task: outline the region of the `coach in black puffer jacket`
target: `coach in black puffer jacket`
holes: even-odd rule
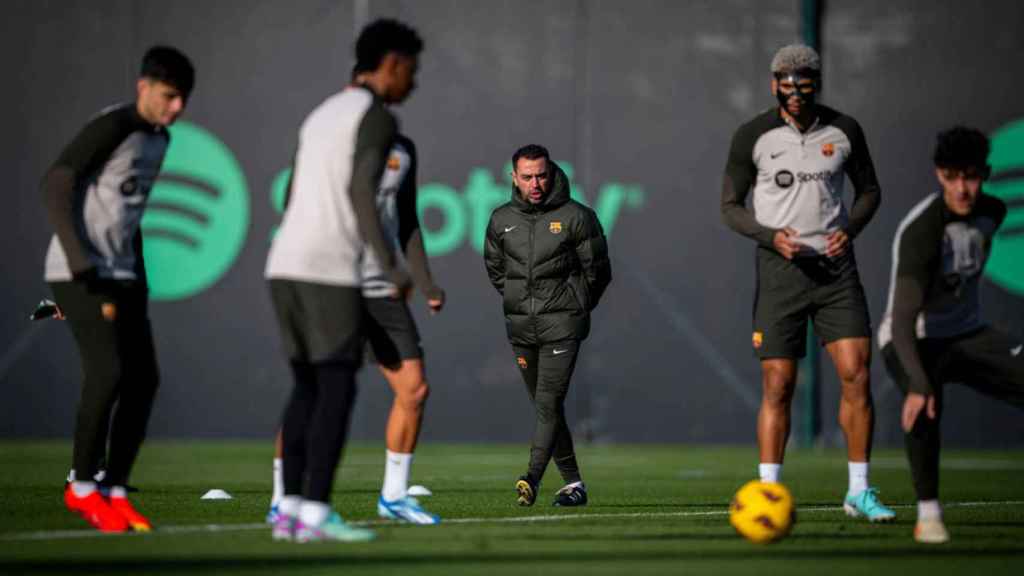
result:
[[[606,240],[596,214],[589,208],[571,199],[568,179],[542,146],[531,145],[521,148],[513,157],[513,192],[511,201],[499,207],[492,213],[486,236],[484,256],[489,279],[502,296],[507,332],[537,415],[528,470],[516,483],[520,505],[532,505],[548,461],[553,457],[566,485],[556,493],[554,505],[575,506],[586,504],[587,496],[581,479],[563,407],[580,345],[590,332],[590,312],[595,308],[611,279]]]
[[[567,340],[584,340],[590,332],[589,312],[594,309],[611,279],[606,240],[599,221],[593,210],[570,198],[569,182],[564,172],[553,162],[548,161],[550,189],[537,204],[532,204],[518,188],[514,188],[511,200],[493,211],[487,230],[485,246],[485,262],[491,282],[502,296],[509,340],[514,344],[539,345]]]

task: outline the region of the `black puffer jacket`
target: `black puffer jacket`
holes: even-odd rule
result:
[[[584,340],[589,333],[591,314],[611,280],[611,271],[605,236],[595,213],[589,208],[571,199],[568,179],[562,170],[552,162],[552,189],[540,204],[533,205],[523,200],[514,188],[511,201],[495,209],[491,216],[485,240],[484,259],[491,282],[502,295],[508,336],[513,344],[531,346],[568,340]]]

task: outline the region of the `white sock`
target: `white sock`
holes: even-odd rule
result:
[[[283,497],[284,496],[283,475],[283,466],[281,458],[273,458],[273,488],[271,506],[278,505]]]
[[[123,486],[112,486],[109,493],[111,498],[127,498],[127,489]]]
[[[71,482],[71,488],[75,496],[79,498],[85,498],[97,490],[97,485],[95,482],[83,481],[76,481]]]
[[[99,470],[94,476],[94,480],[97,482],[102,482],[106,475],[106,470]],[[70,483],[76,481],[76,473],[74,468],[69,470],[69,472],[66,481]]]
[[[848,494],[855,495],[868,488],[868,484],[869,462],[854,462],[850,461],[848,465],[849,481]]]
[[[327,503],[309,500],[303,500],[299,508],[299,518],[302,523],[308,526],[318,526],[324,523],[330,513],[330,507]]]
[[[282,496],[278,504],[279,508],[279,513],[286,516],[293,517],[298,516],[302,500],[300,496]]]
[[[917,514],[918,520],[941,520],[941,507],[939,501],[935,500],[918,501],[918,512]]]
[[[782,463],[760,463],[758,468],[759,470],[759,477],[762,482],[777,483],[779,482],[781,475]]]
[[[397,500],[406,497],[413,454],[409,453],[400,453],[386,450],[386,462],[384,480],[381,494],[384,500],[391,501]]]

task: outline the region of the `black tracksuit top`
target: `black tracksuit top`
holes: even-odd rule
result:
[[[594,309],[611,280],[611,269],[603,230],[594,211],[570,198],[570,187],[566,175],[555,163],[548,161],[552,171],[552,189],[539,205],[528,204],[514,188],[511,200],[493,211],[487,228],[484,252],[485,262],[490,281],[502,296],[508,336],[514,345],[538,346],[561,341],[586,339],[590,328],[590,311]]]

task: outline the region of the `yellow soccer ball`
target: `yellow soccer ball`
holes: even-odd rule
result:
[[[730,522],[739,534],[752,542],[759,543],[769,543],[779,540],[788,534],[796,521],[796,513],[793,499],[788,489],[780,483],[769,483],[753,480],[742,486],[735,495],[730,505]]]

